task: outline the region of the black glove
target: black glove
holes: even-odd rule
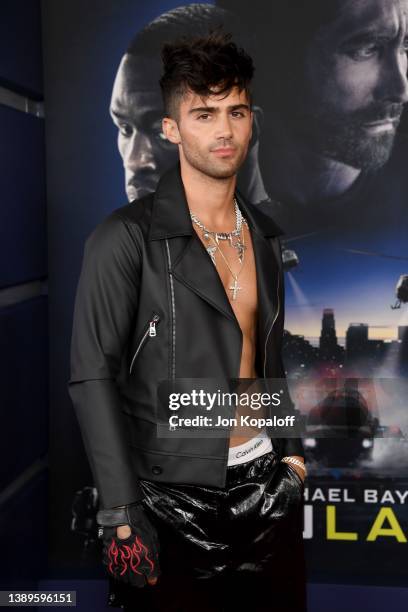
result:
[[[108,573],[119,581],[138,587],[145,586],[147,578],[160,577],[160,571],[158,559],[159,551],[159,542],[156,530],[148,518],[140,502],[121,508],[102,510],[97,513],[97,523],[103,527],[99,529],[99,536],[103,541],[103,563],[107,568]],[[120,539],[117,535],[116,526],[128,524],[132,533],[128,538]]]

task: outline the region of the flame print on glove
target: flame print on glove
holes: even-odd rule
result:
[[[135,573],[141,575],[150,575],[154,570],[154,563],[149,556],[149,550],[141,541],[138,536],[134,536],[134,542],[130,545],[122,543],[118,546],[115,538],[112,538],[108,551],[108,555],[109,563],[108,568],[111,574],[115,576],[119,570],[120,577],[130,569]],[[144,570],[147,569],[147,571],[139,571],[139,567],[142,561],[142,560],[146,561],[150,569],[143,567]]]

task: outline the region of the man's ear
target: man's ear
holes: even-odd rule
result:
[[[164,117],[162,120],[162,131],[165,136],[171,143],[176,144],[180,144],[181,140],[177,122],[173,119],[169,117]]]
[[[252,129],[252,134],[249,147],[255,146],[259,141],[263,123],[264,117],[264,113],[262,108],[258,106],[253,106],[252,109],[253,116]]]

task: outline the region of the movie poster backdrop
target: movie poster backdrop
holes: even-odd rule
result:
[[[109,212],[154,190],[160,175],[178,160],[177,150],[161,133],[162,104],[159,90],[160,64],[159,50],[162,41],[222,23],[253,56],[256,64],[253,135],[247,160],[240,172],[238,187],[255,204],[272,216],[284,231],[281,242],[286,274],[284,360],[293,398],[306,423],[305,445],[308,473],[305,489],[304,534],[309,580],[317,582],[403,585],[407,582],[408,496],[407,392],[408,388],[408,214],[407,131],[403,114],[403,94],[395,76],[383,71],[371,104],[369,84],[356,79],[346,92],[339,86],[365,62],[365,75],[369,75],[376,57],[385,52],[369,40],[342,39],[344,32],[390,28],[387,8],[395,3],[379,1],[344,3],[300,2],[228,2],[177,5],[173,2],[134,3],[127,0],[80,3],[76,1],[43,4],[46,87],[48,179],[51,268],[51,381],[51,548],[53,565],[76,574],[82,569],[100,574],[95,518],[98,499],[67,390],[73,305],[85,238]],[[393,129],[373,139],[361,127],[367,112],[367,124],[393,112]],[[347,165],[351,179],[345,188],[342,173],[325,173],[318,156]]]

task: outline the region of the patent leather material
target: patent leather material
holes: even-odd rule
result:
[[[143,503],[158,531],[161,549],[160,561],[163,579],[161,583],[141,594],[111,582],[110,589],[111,605],[127,604],[129,609],[146,609],[136,604],[150,606],[149,610],[188,610],[189,597],[198,599],[203,585],[207,585],[209,591],[222,588],[229,597],[218,594],[197,610],[226,610],[236,605],[241,606],[251,584],[256,590],[253,594],[250,610],[262,610],[300,612],[306,609],[305,598],[305,576],[302,534],[303,500],[303,483],[293,468],[280,461],[275,453],[271,452],[249,462],[228,467],[226,490],[190,485],[174,485],[140,480],[145,496]],[[173,591],[171,586],[175,583],[179,585],[178,591]]]

